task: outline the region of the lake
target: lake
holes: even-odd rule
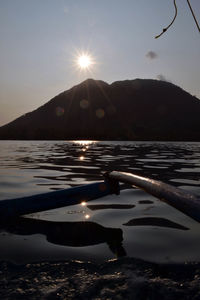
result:
[[[34,214],[15,224],[2,226],[0,230],[0,260],[14,262],[19,264],[23,263],[41,261],[74,260],[101,262],[117,257],[126,256],[143,259],[147,261],[166,263],[176,263],[200,261],[199,223],[157,199],[135,188],[124,186],[120,196],[112,195],[86,203]],[[157,179],[194,193],[200,196],[200,143],[178,142],[131,142],[109,141],[0,141],[0,200],[8,199],[71,187],[103,180],[102,174],[106,171],[115,170],[132,173]]]

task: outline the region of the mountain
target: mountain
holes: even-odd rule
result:
[[[0,128],[0,139],[41,140],[55,140],[84,139],[107,140],[189,140],[200,141],[200,100],[173,84],[168,82],[146,79],[141,79],[118,81],[111,84],[98,80],[89,79],[56,96],[44,105],[33,111],[28,113],[5,125]]]

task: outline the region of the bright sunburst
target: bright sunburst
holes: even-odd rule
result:
[[[79,55],[77,62],[79,67],[83,69],[89,68],[89,67],[92,63],[91,59],[89,55],[81,55],[80,57]]]
[[[85,53],[81,53],[83,54],[78,54],[77,58],[76,59],[76,64],[80,70],[90,70],[93,64],[94,64],[94,61],[90,54]]]

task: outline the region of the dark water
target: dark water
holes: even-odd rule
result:
[[[81,260],[102,261],[124,255],[156,262],[169,262],[200,261],[200,228],[198,223],[153,197],[137,189],[125,189],[120,196],[113,195],[80,205],[72,206],[36,214],[28,218],[19,220],[12,224],[7,224],[0,229],[0,260],[7,260],[19,263],[46,260],[67,260],[72,259]],[[200,143],[116,142],[89,142],[25,141],[0,141],[0,200],[46,192],[98,181],[102,179],[102,172],[116,170],[130,172],[160,180],[173,185],[200,195]]]

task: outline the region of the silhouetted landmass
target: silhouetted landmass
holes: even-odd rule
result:
[[[41,140],[59,140],[82,139],[109,140],[186,140],[200,141],[200,100],[178,87],[171,83],[163,81],[142,79],[119,81],[115,82],[110,85],[102,81],[97,81],[92,79],[88,79],[80,84],[56,96],[44,105],[33,111],[22,116],[0,128],[0,139]]]

